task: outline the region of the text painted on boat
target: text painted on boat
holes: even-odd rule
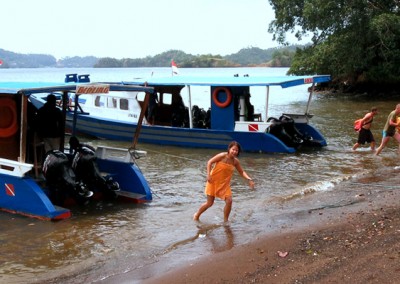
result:
[[[81,85],[76,87],[76,94],[98,94],[102,93],[104,94],[109,93],[109,90],[110,86],[108,85]]]

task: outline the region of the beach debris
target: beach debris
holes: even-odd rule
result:
[[[278,256],[284,258],[288,255],[288,252],[277,251]]]

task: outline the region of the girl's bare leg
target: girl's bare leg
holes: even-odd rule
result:
[[[232,197],[230,196],[225,198],[224,216],[224,222],[228,222],[229,216],[231,211],[232,205]]]
[[[207,195],[207,201],[201,205],[197,212],[194,214],[193,219],[193,220],[198,221],[202,213],[204,212],[213,205],[215,197]]]

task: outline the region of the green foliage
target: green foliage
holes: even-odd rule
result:
[[[122,65],[122,61],[120,60],[115,59],[115,58],[106,57],[98,60],[98,62],[93,66],[96,67],[101,67],[116,68],[123,67]]]
[[[29,67],[33,68],[42,67],[94,67],[98,68],[155,67],[170,67],[172,58],[181,68],[201,68],[224,67],[253,66],[289,67],[292,61],[293,55],[296,49],[302,46],[287,46],[282,48],[272,48],[264,50],[259,48],[253,47],[245,48],[236,53],[225,56],[210,54],[196,55],[188,54],[179,50],[170,50],[154,56],[148,56],[144,58],[129,58],[117,59],[109,57],[101,58],[100,59],[93,56],[81,57],[76,56],[63,58],[57,61],[53,56],[46,55],[18,54],[6,51],[0,49],[0,57],[4,62],[1,68],[12,68]]]
[[[180,64],[180,66],[189,68],[192,67],[204,68],[217,67],[228,67],[235,66],[235,64],[229,61],[228,61],[221,56],[219,55],[205,54],[207,55],[203,55],[195,56],[188,60],[184,61]]]
[[[237,53],[225,56],[209,54],[197,55],[186,54],[185,52],[178,50],[170,50],[152,57],[150,56],[140,59],[122,59],[120,66],[123,67],[170,67],[172,58],[181,68],[201,68],[224,67],[253,66],[289,67],[291,63],[295,49],[299,46],[289,46],[282,48],[272,48],[265,50],[253,47],[242,49]],[[115,67],[115,62],[110,62],[108,58],[107,60],[100,59],[94,67],[101,67],[106,68],[111,67]]]
[[[73,57],[67,57],[57,61],[55,57],[50,55],[38,54],[21,54],[8,51],[0,48],[0,58],[3,62],[2,68],[29,68],[52,67],[93,67],[98,60],[95,56],[80,57],[77,56]]]
[[[276,19],[270,23],[269,31],[273,33],[275,40],[282,44],[286,44],[286,33],[291,32],[299,39],[311,34],[313,45],[297,50],[289,72],[293,74],[331,74],[335,79],[357,82],[370,82],[387,83],[400,81],[400,71],[398,62],[400,62],[400,18],[398,0],[341,0],[337,1],[317,0],[269,0],[275,11]]]
[[[63,58],[57,62],[58,67],[79,67],[77,68],[84,67],[93,67],[97,62],[98,60],[99,59],[93,56],[89,56],[83,57],[75,56],[73,57],[67,57]]]
[[[287,49],[282,49],[274,51],[272,58],[273,57],[269,65],[271,67],[290,67],[292,63],[292,62],[295,52],[291,51],[290,49],[286,48]]]
[[[259,48],[253,47],[248,47],[250,48],[246,48],[242,49],[237,53],[225,56],[225,59],[229,61],[233,62],[242,66],[255,65],[265,64],[267,62],[272,58],[273,54],[275,51],[275,49],[271,49],[263,50]]]

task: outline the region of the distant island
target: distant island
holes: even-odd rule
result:
[[[92,56],[79,57],[79,56],[67,57],[57,60],[53,55],[39,54],[22,54],[0,49],[0,68],[44,68],[48,67],[61,68],[116,68],[149,67],[167,67],[171,66],[171,60],[174,59],[178,66],[182,68],[199,68],[222,67],[253,67],[257,66],[274,67],[290,67],[294,55],[297,48],[303,48],[302,44],[289,46],[264,49],[254,47],[250,47],[242,49],[236,53],[224,56],[211,54],[197,55],[188,54],[179,50],[170,50],[154,56],[148,56],[144,58],[139,58],[133,59],[129,58],[117,59],[108,57],[104,58],[99,58]]]

